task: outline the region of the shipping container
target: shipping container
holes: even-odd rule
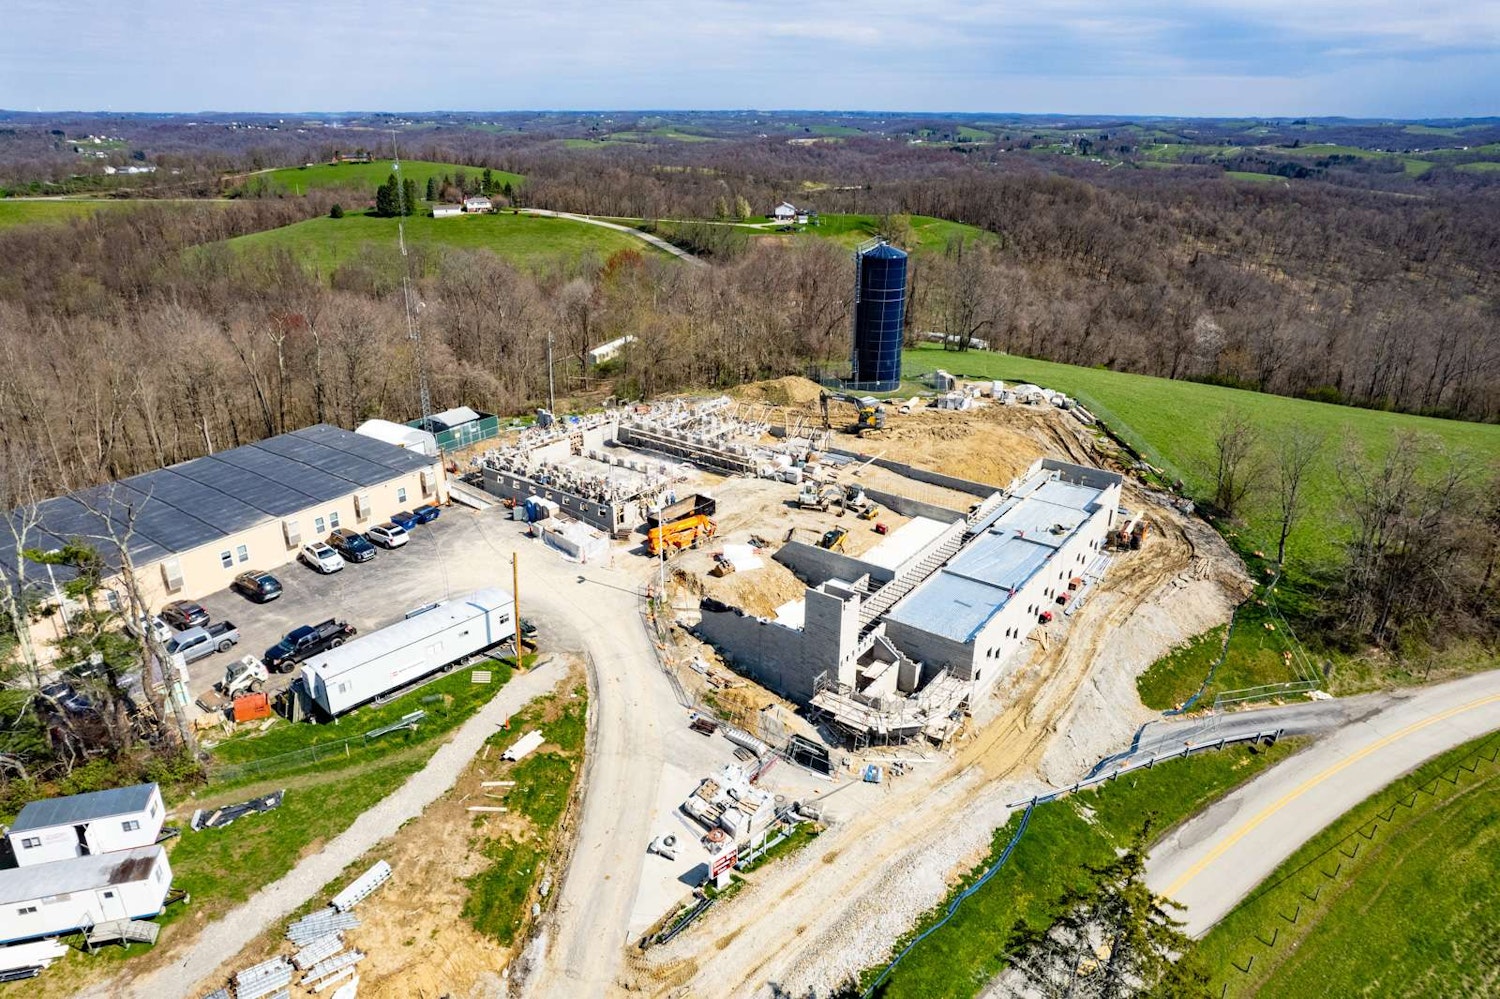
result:
[[[330,650],[303,663],[302,680],[308,695],[329,716],[336,716],[384,694],[407,685],[449,665],[514,638],[512,595],[493,587],[437,603],[431,609]]]

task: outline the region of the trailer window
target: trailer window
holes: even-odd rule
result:
[[[36,848],[41,846],[41,839],[38,837],[30,837],[21,839],[21,845],[23,849]]]
[[[18,914],[22,916],[37,913],[37,906],[26,906],[26,907],[22,907],[17,910]]]
[[[140,827],[140,822],[137,820],[127,820],[122,822],[122,830],[126,832],[137,831]]]
[[[407,490],[403,487],[398,487],[397,492],[397,502],[404,504],[407,499]]]
[[[329,513],[329,519],[330,527],[336,529],[340,526],[340,521],[338,512],[334,511]]]
[[[228,550],[226,550],[221,552],[219,556],[221,561],[221,565],[226,569],[232,568],[233,564],[233,560],[232,553]]]
[[[248,549],[247,545],[240,545],[236,547],[236,558],[239,563],[244,563],[249,560]]]
[[[323,517],[315,517],[314,523],[315,529],[314,533],[320,536],[324,534],[325,530],[325,521]]]

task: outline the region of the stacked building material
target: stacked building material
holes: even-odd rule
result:
[[[337,932],[341,932],[359,926],[359,918],[353,914],[340,912],[330,906],[309,915],[291,924],[287,931],[287,939],[298,947],[304,947],[321,937]]]
[[[293,975],[293,966],[285,957],[279,956],[236,973],[234,988],[236,999],[262,999],[278,993],[285,995]]]

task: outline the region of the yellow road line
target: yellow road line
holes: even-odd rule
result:
[[[1458,706],[1409,725],[1398,731],[1382,738],[1313,777],[1265,808],[1231,835],[1224,839],[1207,854],[1164,890],[1164,895],[1174,896],[1205,869],[1282,808],[1326,780],[1375,752],[1420,730],[1465,712],[1500,701],[1500,693]]]

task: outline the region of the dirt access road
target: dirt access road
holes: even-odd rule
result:
[[[1389,695],[1389,706],[1354,721],[1262,775],[1184,824],[1156,847],[1148,860],[1147,885],[1185,905],[1187,931],[1196,936],[1206,932],[1293,852],[1345,812],[1430,758],[1500,727],[1500,671],[1493,671],[1415,691]]]
[[[835,824],[801,855],[756,873],[739,898],[675,941],[636,960],[632,987],[658,995],[753,996],[826,990],[884,955],[896,936],[940,897],[953,868],[976,863],[1006,813],[996,802],[1012,799],[1075,712],[1075,698],[1105,660],[1105,645],[1126,642],[1142,606],[1169,604],[1186,578],[1200,578],[1213,569],[1198,548],[1213,532],[1162,513],[1154,515],[1162,528],[1145,550],[1122,556],[1087,607],[1073,618],[1064,643],[1033,657],[1003,693],[1004,709],[955,750],[951,758],[935,757],[931,765],[943,768],[936,780],[892,785],[884,804]],[[912,888],[913,871],[926,878],[923,890]]]

